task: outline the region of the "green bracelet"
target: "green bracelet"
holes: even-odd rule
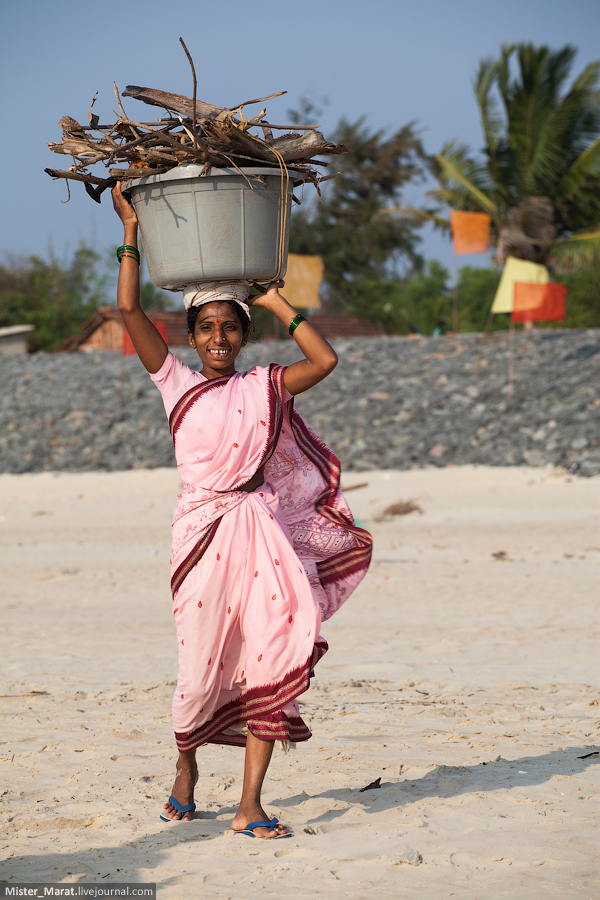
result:
[[[300,323],[308,320],[301,314],[297,314],[292,320],[289,326],[289,333],[291,337],[294,331]]]
[[[141,260],[140,254],[138,249],[131,245],[124,245],[117,248],[116,254],[120,264],[120,262],[124,256],[133,258],[137,260],[138,264],[140,264]]]

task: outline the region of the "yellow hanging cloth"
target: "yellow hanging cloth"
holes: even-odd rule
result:
[[[512,257],[508,257],[505,264],[491,310],[493,314],[513,312],[514,306],[514,282],[525,282],[543,284],[549,282],[549,274],[547,268],[543,265]]]

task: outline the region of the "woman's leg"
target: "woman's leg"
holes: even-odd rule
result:
[[[247,737],[242,796],[238,810],[231,825],[234,831],[242,831],[250,822],[259,820],[268,821],[269,817],[261,806],[261,792],[264,779],[272,756],[274,741],[266,741],[258,739],[249,731]],[[287,833],[288,829],[278,824],[275,829],[264,827],[254,829],[254,834],[260,838],[270,838]]]
[[[186,753],[180,753],[176,766],[176,777],[171,794],[183,807],[194,802],[194,788],[198,778],[198,771],[196,761],[196,750]],[[170,802],[164,803],[164,809],[168,818],[186,821],[191,821],[194,817],[194,810],[181,814]]]

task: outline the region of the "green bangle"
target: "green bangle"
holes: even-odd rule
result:
[[[140,254],[138,249],[131,245],[124,245],[116,249],[116,254],[120,263],[124,256],[135,258],[140,265],[141,259]]]
[[[289,326],[289,333],[291,337],[294,331],[300,323],[308,320],[301,314],[297,314],[292,320]]]

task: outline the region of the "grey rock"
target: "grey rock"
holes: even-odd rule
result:
[[[515,381],[512,401],[507,394],[508,348],[507,333],[494,333],[482,343],[480,334],[411,339],[392,336],[333,341],[340,363],[330,377],[294,401],[297,409],[338,456],[343,466],[356,470],[459,464],[561,466],[584,477],[600,474],[600,331],[539,331],[515,333]],[[113,353],[40,354],[0,358],[0,472],[15,472],[107,470],[174,465],[174,455],[161,396],[137,359]],[[287,366],[301,356],[292,340],[248,345],[240,359],[239,369],[274,362]],[[177,348],[182,361],[194,367],[199,361],[191,349]]]

